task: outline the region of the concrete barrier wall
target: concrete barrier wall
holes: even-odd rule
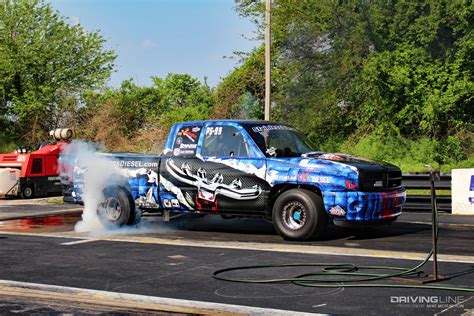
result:
[[[469,215],[474,215],[474,168],[467,169],[452,169],[452,214]]]

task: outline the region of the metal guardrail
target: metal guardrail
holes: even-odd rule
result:
[[[402,186],[408,190],[412,189],[423,190],[430,190],[430,175],[427,173],[416,173],[412,174],[402,174]],[[403,210],[406,211],[431,211],[431,194],[423,195],[413,195],[407,194],[406,203]],[[437,200],[438,211],[451,212],[451,195],[441,195],[437,194]],[[435,186],[436,190],[451,190],[451,174],[441,174],[439,180],[435,181]]]

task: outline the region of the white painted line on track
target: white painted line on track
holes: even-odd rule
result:
[[[72,245],[86,243],[97,241],[97,239],[84,239],[75,241],[70,242],[66,242],[60,244],[62,245]]]
[[[186,309],[203,310],[212,315],[223,313],[229,313],[249,315],[273,315],[277,316],[282,315],[323,315],[325,314],[306,313],[286,310],[238,305],[208,302],[178,299],[124,293],[110,292],[97,290],[33,283],[4,280],[0,280],[0,290],[11,290],[12,293],[16,291],[18,296],[28,297],[28,290],[48,292],[52,299],[58,300],[65,299],[83,301],[90,301],[91,304],[100,304],[105,301],[111,306],[115,306],[124,308],[125,304],[131,305],[138,308],[155,308],[155,310],[172,311],[181,312],[176,308]]]

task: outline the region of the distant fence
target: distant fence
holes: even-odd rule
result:
[[[426,173],[417,173],[415,174],[402,174],[402,186],[409,190],[431,190],[430,175]],[[406,203],[403,210],[406,211],[431,211],[431,194],[423,195],[410,195],[408,192]],[[441,195],[437,194],[437,206],[439,211],[451,212],[451,195]],[[451,174],[441,174],[440,179],[441,180],[435,181],[435,186],[436,190],[451,190]]]

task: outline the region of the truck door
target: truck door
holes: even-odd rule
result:
[[[255,144],[251,141],[246,132],[239,124],[232,122],[207,122],[196,154],[201,158],[201,164],[198,169],[191,171],[195,174],[197,184],[196,209],[208,212],[236,213],[247,214],[265,212],[267,197],[270,188],[265,180],[266,163],[264,157],[258,156],[253,148]]]
[[[198,123],[191,123],[179,126],[174,135],[170,134],[169,137],[173,139],[169,146],[169,150],[162,158],[160,166],[160,200],[163,208],[174,212],[185,211],[192,211],[196,209],[197,182],[195,169],[197,171],[203,162],[196,157],[196,152],[203,125]]]

